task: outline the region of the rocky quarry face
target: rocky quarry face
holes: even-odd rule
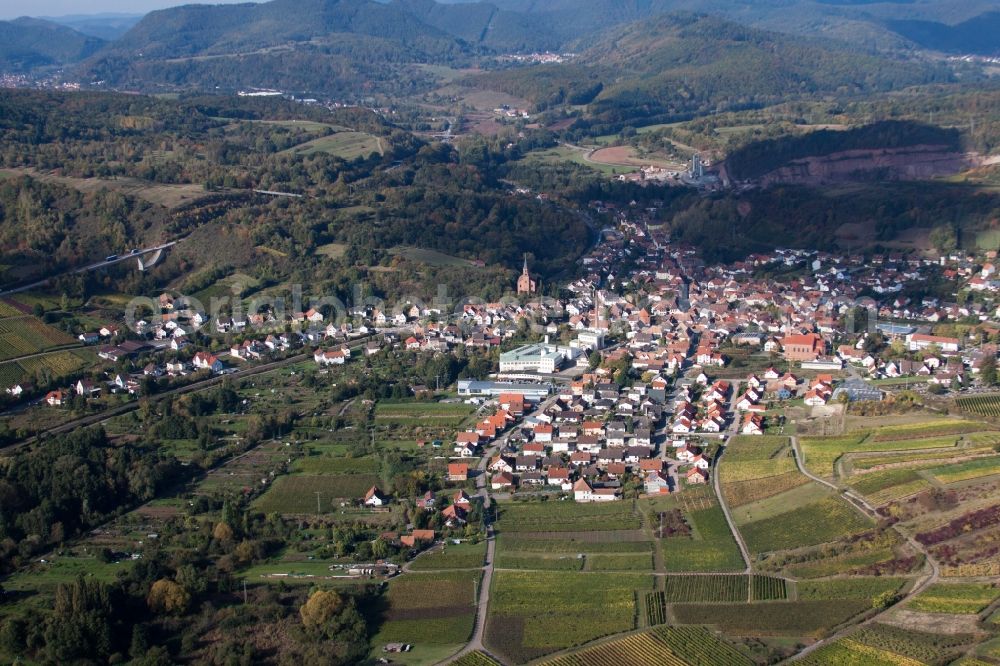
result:
[[[880,180],[918,180],[949,175],[980,165],[981,159],[978,155],[956,152],[945,146],[920,145],[898,148],[862,149],[839,152],[828,155],[796,159],[784,166],[760,177],[757,182],[763,186],[786,184],[819,185],[848,182]]]

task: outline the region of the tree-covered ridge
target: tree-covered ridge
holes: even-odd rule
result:
[[[469,84],[494,89],[532,100],[540,108],[564,103],[589,104],[586,116],[577,127],[591,126],[595,133],[617,131],[627,124],[638,125],[687,119],[700,114],[757,107],[826,94],[853,96],[903,88],[912,85],[951,80],[952,75],[946,67],[899,60],[858,52],[835,42],[812,40],[750,28],[712,16],[685,13],[666,15],[613,30],[594,44],[576,62],[495,72],[470,78]]]
[[[84,35],[70,28],[47,21],[23,17],[12,21],[0,21],[0,72],[11,73],[19,73],[28,72],[34,69],[75,63],[92,55],[104,45],[104,41],[98,38]]]
[[[936,146],[948,151],[959,151],[963,147],[960,131],[904,121],[883,121],[843,131],[823,129],[800,135],[775,138],[749,144],[733,152],[727,157],[726,165],[731,177],[739,180],[755,178],[781,167],[795,160],[810,157],[820,157],[840,152],[854,150],[891,149],[918,146]]]

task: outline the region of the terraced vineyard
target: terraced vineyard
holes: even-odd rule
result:
[[[745,575],[731,575],[707,576],[698,575],[694,576],[666,576],[664,596],[669,603],[684,602],[728,602],[745,601],[749,599],[748,580]]]
[[[642,633],[590,648],[580,652],[544,662],[544,666],[647,666],[651,664],[658,664],[664,666],[689,666],[688,662],[677,655],[664,643],[648,633]]]
[[[52,380],[62,378],[79,371],[86,365],[86,361],[80,356],[70,351],[58,351],[52,353],[19,360],[0,363],[0,388],[7,388],[23,382],[31,382],[38,378],[45,380]]]
[[[749,658],[704,627],[678,626],[674,627],[661,627],[653,630],[655,635],[659,638],[677,654],[681,656],[692,666],[748,666],[753,663]]]
[[[646,624],[652,626],[666,623],[667,619],[666,608],[666,602],[664,593],[658,591],[645,594],[645,606]]]
[[[843,639],[824,646],[797,662],[811,666],[851,666],[863,664],[867,666],[925,666],[922,662],[891,652],[859,643],[850,639]]]
[[[1000,416],[1000,394],[993,394],[959,398],[955,401],[957,406],[964,411],[981,416],[992,417]]]
[[[704,627],[680,627],[660,627],[543,662],[543,666],[649,666],[653,665],[674,666],[751,666],[753,661]]]
[[[787,598],[786,582],[784,579],[758,575],[751,576],[751,592],[753,601],[759,601],[782,600]]]
[[[66,334],[45,324],[40,320],[31,316],[24,316],[0,319],[0,360],[9,359],[36,353],[54,347],[73,343],[73,338]]]

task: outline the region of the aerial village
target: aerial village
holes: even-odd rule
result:
[[[102,360],[131,363],[133,371],[109,373],[103,383],[85,379],[43,396],[51,407],[118,393],[142,395],[144,383],[166,377],[199,381],[293,353],[308,353],[319,367],[344,365],[355,355],[372,355],[388,348],[436,355],[456,348],[503,349],[495,375],[457,383],[457,398],[486,404],[482,422],[454,436],[452,455],[465,461],[495,450],[485,467],[493,491],[558,490],[583,503],[620,500],[625,478],[649,494],[679,492],[685,485],[710,483],[714,453],[727,434],[757,435],[782,432],[787,404],[819,409],[831,401],[881,401],[887,394],[870,381],[914,377],[921,391],[973,390],[983,359],[997,354],[988,337],[1000,335],[989,323],[999,310],[993,296],[1000,288],[994,252],[978,257],[957,254],[936,259],[893,253],[865,257],[781,249],[727,265],[706,265],[690,247],[671,243],[654,224],[656,208],[618,210],[596,201],[592,209],[616,219],[581,263],[585,274],[564,286],[569,299],[541,298],[527,259],[516,284],[518,298],[499,303],[457,305],[450,315],[442,308],[412,305],[351,308],[347,321],[327,322],[328,312],[313,308],[282,317],[274,310],[210,317],[179,296],[160,295],[157,310],[135,323],[133,332],[116,323],[79,336],[82,343],[97,345]],[[901,294],[932,276],[971,296],[961,304],[937,298],[910,299]],[[965,338],[930,334],[934,328],[949,322],[973,322],[980,325]],[[229,350],[192,333],[198,329],[236,336]],[[525,318],[537,340],[510,348]],[[30,385],[5,387],[12,400],[30,392]],[[453,477],[469,474],[468,463],[456,463]],[[863,327],[852,318],[864,309]]]

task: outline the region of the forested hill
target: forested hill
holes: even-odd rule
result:
[[[952,74],[944,67],[898,60],[859,52],[836,42],[803,38],[751,28],[712,16],[682,13],[634,23],[609,32],[572,63],[490,73],[473,78],[470,83],[530,99],[541,107],[562,103],[589,104],[587,121],[596,131],[617,131],[628,124],[639,125],[685,119],[693,115],[760,106],[827,93],[842,96],[897,89],[916,84],[950,80]]]
[[[128,56],[147,58],[176,58],[189,56],[231,54],[323,38],[336,34],[350,34],[387,39],[414,46],[434,46],[445,50],[452,48],[454,40],[443,32],[422,23],[404,11],[370,0],[274,0],[266,3],[229,5],[188,5],[151,12],[103,53],[103,57]]]
[[[70,28],[48,21],[29,18],[21,18],[11,21],[0,21],[0,72],[23,73],[38,68],[74,63],[93,54],[104,45],[104,41],[95,37],[84,35]]]
[[[795,160],[811,157],[822,157],[846,151],[907,148],[918,146],[932,146],[954,152],[961,150],[961,136],[960,131],[904,121],[885,121],[843,131],[820,130],[797,136],[789,136],[752,143],[735,151],[727,157],[725,164],[730,177],[739,180],[753,179],[782,167]]]

